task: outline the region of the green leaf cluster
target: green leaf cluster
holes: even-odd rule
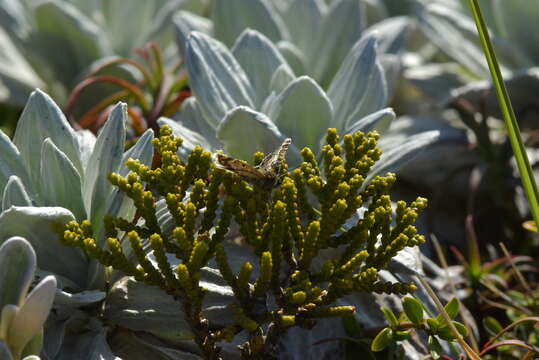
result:
[[[105,223],[108,238],[106,248],[98,247],[89,221],[67,223],[63,236],[64,244],[79,247],[102,264],[111,267],[150,285],[156,285],[179,301],[201,353],[206,359],[220,359],[218,341],[231,340],[242,331],[248,331],[248,340],[240,346],[244,358],[258,358],[270,354],[282,335],[293,326],[311,328],[319,318],[348,316],[355,311],[355,306],[335,306],[335,301],[346,295],[358,292],[408,294],[416,289],[413,283],[379,281],[377,275],[401,249],[423,243],[424,237],[418,234],[413,224],[428,202],[420,197],[409,205],[402,201],[397,202],[394,215],[389,192],[397,177],[391,173],[376,177],[367,184],[365,180],[369,171],[382,154],[377,145],[378,136],[375,132],[347,135],[340,139],[335,129],[329,129],[319,162],[309,147],[302,150],[303,164],[289,173],[283,160],[273,190],[258,186],[252,176],[269,176],[244,163],[236,173],[215,165],[211,154],[197,146],[183,163],[178,154],[182,140],[173,136],[171,128],[164,126],[158,139],[153,140],[157,155],[153,169],[135,160],[128,160],[127,165],[132,172],[125,177],[115,174],[110,175],[109,180],[133,201],[137,210],[137,221],[131,222],[121,218],[107,217]],[[201,270],[214,264],[235,295],[235,301],[227,306],[235,319],[233,324],[216,329],[202,314],[205,289],[201,285]],[[258,258],[258,265],[245,262],[237,274],[231,269],[225,244],[233,240],[251,249]],[[157,212],[167,210],[174,225],[171,231],[161,222]],[[168,261],[171,255],[181,261],[175,267]],[[167,209],[159,209],[157,204],[163,198]],[[254,156],[260,162],[260,153]]]

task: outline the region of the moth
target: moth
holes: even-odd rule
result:
[[[238,159],[235,159],[219,153],[217,155],[217,163],[225,169],[234,173],[246,181],[261,189],[269,191],[278,186],[281,180],[281,172],[282,166],[285,161],[285,157],[290,144],[291,144],[291,138],[286,138],[278,149],[268,155],[262,160],[260,164],[256,166],[252,166],[246,162]]]

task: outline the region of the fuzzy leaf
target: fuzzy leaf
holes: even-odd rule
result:
[[[4,341],[0,340],[0,359],[7,360],[13,360],[13,355],[12,357],[11,351],[8,346]]]
[[[108,179],[109,174],[113,172],[117,172],[121,164],[125,140],[125,126],[127,118],[127,105],[123,103],[118,103],[114,108],[98,136],[94,150],[88,162],[83,185],[83,194],[86,210],[93,225],[95,232],[101,225],[103,216],[107,208],[107,204],[112,191],[112,185]]]
[[[254,90],[253,99],[255,108],[260,108],[263,102],[269,94],[272,76],[279,67],[285,67],[287,72],[292,72],[286,61],[273,44],[266,36],[254,30],[246,29],[235,42],[232,51],[233,55],[244,70],[248,77]]]
[[[186,49],[186,60],[190,81],[190,86],[197,99],[206,118],[213,126],[217,126],[229,110],[239,105],[245,105],[253,107],[253,90],[246,74],[230,52],[222,43],[199,32],[192,32],[188,37]]]
[[[2,155],[0,158],[0,189],[4,189],[7,184],[8,180],[12,175],[16,175],[24,182],[26,186],[30,186],[31,184],[28,172],[24,164],[24,160],[16,146],[11,141],[7,135],[2,131],[0,131],[0,152]]]
[[[107,46],[104,42],[107,38],[99,27],[82,13],[74,6],[66,2],[61,2],[50,0],[45,0],[35,4],[34,15],[36,30],[32,33],[27,46],[31,46],[33,52],[37,52],[42,58],[46,58],[52,74],[52,80],[58,81],[66,87],[74,86],[73,80],[80,75],[81,70],[87,67],[95,60],[101,57],[108,51]]]
[[[439,131],[429,131],[408,137],[405,142],[396,144],[388,144],[388,148],[384,152],[380,160],[372,168],[367,177],[366,182],[367,183],[375,177],[390,172],[396,172],[406,164],[414,159],[420,152],[425,150],[427,146],[438,140],[439,135]]]
[[[8,181],[4,189],[2,201],[2,205],[0,208],[0,212],[7,209],[12,206],[31,206],[32,202],[22,182],[19,177],[15,176],[11,176]]]
[[[366,36],[356,43],[344,61],[339,71],[335,76],[332,81],[328,91],[328,95],[331,100],[335,110],[335,118],[331,125],[339,130],[346,129],[355,119],[359,119],[382,108],[387,103],[387,91],[383,71],[376,58],[376,39],[372,36]]]
[[[231,46],[243,30],[249,28],[257,30],[267,36],[271,41],[276,42],[283,38],[283,34],[286,30],[278,13],[275,12],[266,0],[229,0],[225,2],[221,1],[215,2],[212,17],[214,25],[214,33],[226,44]]]
[[[40,90],[36,90],[31,95],[18,122],[13,141],[20,152],[21,156],[29,171],[32,182],[36,187],[40,182],[41,145],[46,138],[50,138],[69,159],[73,164],[79,173],[83,173],[80,158],[80,154],[77,135],[68,122],[60,109],[49,96]]]
[[[350,55],[350,50],[361,36],[361,32],[363,27],[363,20],[361,12],[361,3],[355,0],[340,0],[332,2],[321,25],[322,29],[321,36],[317,41],[318,47],[311,58],[312,62],[309,66],[308,72],[322,87],[327,88],[330,84],[336,73],[341,72],[343,64]]]
[[[222,142],[227,153],[236,158],[246,160],[251,160],[253,153],[259,151],[267,153],[271,152],[278,148],[286,137],[279,130],[273,122],[265,115],[252,110],[246,107],[237,107],[228,113],[223,121],[219,126],[217,130],[218,137]],[[299,152],[293,143],[287,154],[287,158],[298,162],[300,158]]]
[[[179,11],[174,15],[173,20],[175,26],[175,30],[176,42],[179,52],[182,57],[185,56],[186,44],[187,39],[189,35],[192,31],[198,31],[207,34],[211,34],[213,25],[211,21],[204,17],[185,11]]]
[[[87,218],[82,195],[81,178],[79,173],[71,162],[63,152],[48,138],[43,143],[41,165],[40,164],[41,174],[40,192],[42,195],[41,201],[44,206],[59,206],[67,208],[74,214],[79,222]]]
[[[316,153],[318,152],[321,140],[324,136],[327,128],[330,127],[333,113],[333,108],[331,103],[324,92],[315,81],[308,77],[304,76],[293,81],[289,85],[277,98],[275,104],[277,108],[275,119],[275,123],[282,132],[293,139],[293,142],[298,148],[309,147]]]
[[[351,124],[349,128],[344,132],[348,134],[352,134],[358,131],[367,132],[375,130],[382,134],[388,129],[390,125],[396,117],[395,112],[390,108],[385,108],[366,116]]]
[[[17,306],[21,306],[33,279],[34,273],[36,266],[36,255],[29,242],[23,238],[19,237],[12,237],[3,243],[0,247],[0,290],[0,311],[6,304],[12,304]]]
[[[56,290],[56,281],[54,276],[47,276],[32,290],[20,308],[12,322],[9,330],[9,339],[10,345],[15,352],[21,351],[36,334],[41,331],[43,325],[49,314],[54,298]]]
[[[0,214],[0,243],[12,236],[22,236],[30,242],[37,256],[37,263],[39,268],[64,276],[83,288],[85,286],[88,260],[84,254],[77,248],[59,245],[59,235],[57,231],[66,223],[75,219],[73,215],[69,210],[58,207],[12,207]]]

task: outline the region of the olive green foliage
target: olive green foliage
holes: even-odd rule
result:
[[[395,345],[397,342],[409,339],[412,335],[412,331],[420,331],[426,333],[428,337],[427,347],[431,355],[435,359],[439,358],[444,354],[439,339],[451,342],[456,342],[457,334],[455,334],[441,313],[437,316],[426,316],[426,306],[416,298],[407,296],[402,299],[402,304],[404,312],[398,317],[390,310],[386,308],[381,308],[384,314],[389,326],[381,330],[374,339],[371,344],[371,350],[376,352],[384,350],[388,346]],[[459,313],[459,304],[458,299],[454,298],[443,307],[450,319],[454,319]],[[467,335],[467,330],[464,324],[452,320],[452,324],[462,337]]]
[[[360,132],[344,136],[342,144],[335,129],[328,130],[320,167],[311,149],[305,148],[302,152],[304,161],[299,168],[289,172],[284,161],[281,165],[281,176],[272,190],[260,188],[246,176],[221,168],[213,162],[211,154],[197,146],[184,164],[176,153],[183,140],[173,136],[170,128],[163,126],[159,138],[153,141],[161,162],[154,170],[132,159],[126,163],[132,172],[125,178],[117,174],[110,174],[110,181],[133,199],[140,220],[134,223],[118,218],[107,218],[107,248],[103,249],[97,246],[88,221],[68,223],[63,238],[65,244],[79,247],[104,265],[121,271],[139,281],[158,286],[180,302],[202,355],[208,359],[220,359],[219,341],[232,340],[240,332],[246,330],[250,339],[240,346],[243,358],[267,358],[285,331],[294,326],[311,328],[317,319],[350,315],[356,310],[353,306],[333,306],[335,300],[355,292],[408,294],[417,288],[411,283],[391,283],[379,281],[377,275],[399,251],[408,246],[416,246],[424,242],[424,237],[418,234],[413,224],[428,202],[420,197],[409,205],[402,201],[397,202],[394,217],[389,192],[396,179],[394,174],[381,175],[365,185],[366,175],[382,154],[377,145],[378,135],[374,132],[366,134]],[[237,300],[228,306],[236,323],[217,330],[202,314],[204,291],[200,284],[201,268],[207,266],[213,258]],[[259,264],[245,263],[237,274],[231,269],[224,244],[233,240],[250,248],[259,260]],[[156,213],[156,202],[163,197],[176,225],[170,234],[160,227]],[[182,263],[173,267],[167,259],[167,254],[174,254]],[[126,255],[124,241],[128,242],[137,261]],[[236,223],[240,236],[232,236],[231,228]],[[260,163],[264,154],[256,153],[254,163]],[[148,250],[153,250],[154,264],[147,257]],[[360,217],[357,210],[363,207],[365,211]]]

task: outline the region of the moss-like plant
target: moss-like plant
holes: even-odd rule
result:
[[[180,302],[201,353],[206,359],[220,359],[219,341],[230,341],[243,330],[249,334],[248,340],[240,346],[243,359],[268,358],[283,334],[291,327],[311,328],[318,319],[348,315],[355,311],[354,306],[334,306],[335,300],[355,292],[370,292],[405,294],[415,291],[415,285],[410,283],[391,283],[379,281],[377,275],[401,249],[424,242],[424,237],[418,234],[413,224],[428,202],[420,197],[409,205],[402,201],[397,202],[394,217],[389,192],[397,177],[392,173],[377,177],[367,185],[364,178],[380,156],[376,133],[346,135],[341,143],[335,128],[328,130],[320,167],[312,151],[306,147],[302,152],[304,163],[289,173],[283,158],[274,188],[261,187],[250,177],[221,168],[213,162],[211,154],[199,148],[194,149],[184,164],[176,153],[183,140],[172,136],[171,128],[163,127],[154,145],[160,157],[160,163],[154,170],[131,159],[127,164],[132,172],[125,178],[117,174],[110,174],[110,181],[133,200],[138,211],[138,222],[132,223],[120,218],[107,218],[106,225],[108,238],[106,250],[97,246],[88,221],[68,223],[62,238],[65,244],[79,247],[104,265],[121,271],[139,281],[158,286]],[[213,259],[236,297],[229,309],[234,317],[234,323],[223,328],[216,328],[203,316],[202,307],[205,291],[200,282],[201,270]],[[253,264],[246,262],[237,274],[232,271],[224,244],[232,238],[231,225],[238,224],[240,242],[250,248],[259,259],[259,271],[256,277]],[[163,197],[175,226],[172,232],[165,231],[158,220],[156,204]],[[166,258],[171,253],[180,260],[180,265],[172,266]],[[128,241],[132,251],[131,257],[126,254],[123,241]],[[261,163],[263,153],[255,155],[255,163]],[[153,250],[154,263],[147,256],[148,250]],[[237,161],[239,167],[249,168],[248,164]]]

